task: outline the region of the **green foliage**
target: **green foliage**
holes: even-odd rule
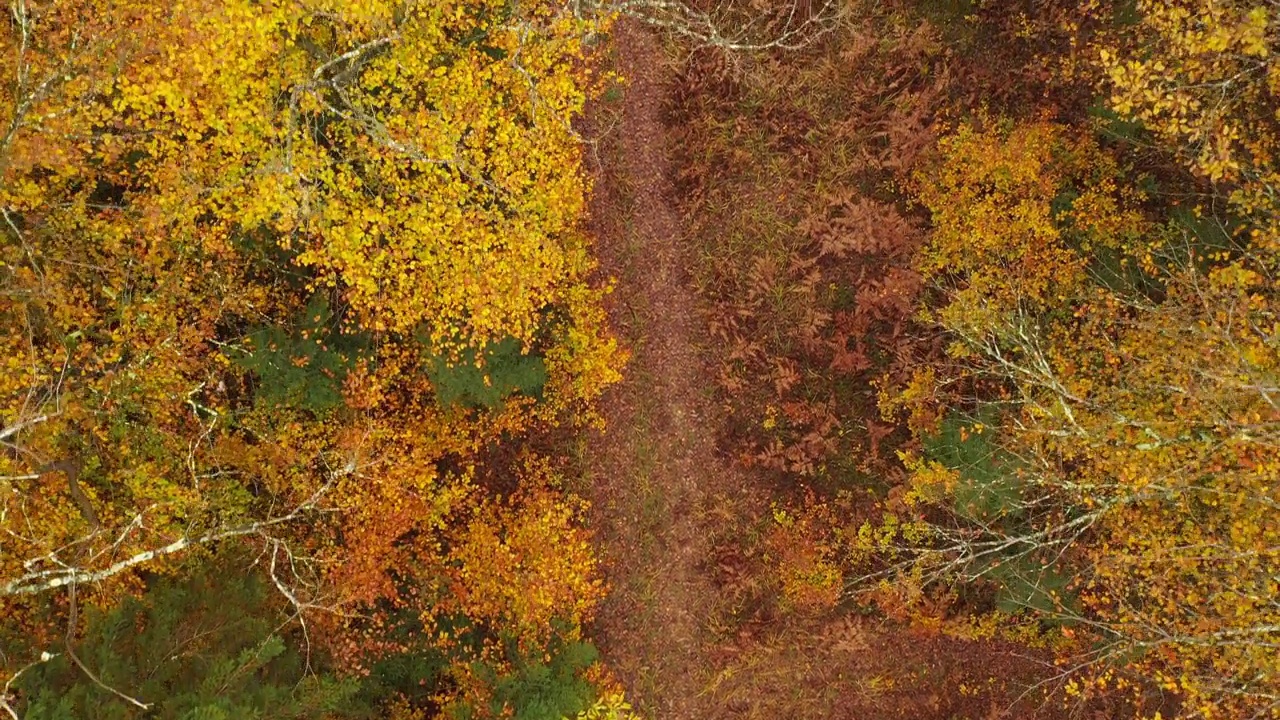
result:
[[[579,672],[594,663],[598,656],[596,649],[587,643],[571,643],[565,647],[547,664],[537,661],[521,663],[516,674],[500,680],[496,688],[496,697],[503,705],[514,708],[516,720],[555,720],[567,716],[575,716],[590,706],[595,697],[595,690],[590,683],[580,677]]]
[[[1177,207],[1170,210],[1168,229],[1173,236],[1182,241],[1169,249],[1170,258],[1164,264],[1171,266],[1184,266],[1196,259],[1203,270],[1209,270],[1213,265],[1207,260],[1214,257],[1223,258],[1242,252],[1242,243],[1235,238],[1240,232],[1241,222],[1232,216],[1222,217],[1209,215],[1183,207]]]
[[[401,697],[413,707],[434,706],[434,697],[440,690],[441,680],[446,674],[450,661],[444,652],[430,643],[431,633],[425,631],[419,612],[406,608],[393,613],[382,625],[380,639],[403,650],[377,659],[369,668],[369,674],[361,680],[360,696],[370,704],[375,705],[393,697]],[[463,624],[444,619],[438,622],[438,627],[457,633],[462,649],[458,652],[475,651],[477,643]]]
[[[505,399],[516,392],[531,396],[539,395],[548,378],[545,361],[540,357],[523,353],[519,340],[509,337],[495,343],[488,343],[478,355],[474,349],[465,349],[455,362],[439,355],[430,359],[428,374],[436,389],[439,402],[443,405],[493,409],[499,408]]]
[[[1130,297],[1142,297],[1152,300],[1158,299],[1165,289],[1160,279],[1144,271],[1140,265],[1123,253],[1105,246],[1090,247],[1086,270],[1092,282],[1108,291]]]
[[[1135,144],[1145,142],[1150,142],[1150,134],[1141,122],[1127,116],[1122,116],[1100,101],[1088,108],[1089,115],[1095,118],[1099,124],[1098,131],[1105,139],[1118,142]]]
[[[279,636],[280,619],[269,584],[260,576],[217,562],[187,580],[160,579],[141,599],[129,598],[109,613],[89,612],[84,638],[78,642],[77,655],[107,685],[153,706],[145,713],[92,681],[65,654],[34,668],[17,683],[27,703],[22,716],[28,720],[120,720],[144,717],[159,720],[233,720],[290,718],[359,717],[367,715],[353,699],[358,689],[357,682],[307,672],[305,656]]]
[[[1073,604],[1067,588],[1070,579],[1055,567],[1042,564],[1034,556],[1020,555],[994,565],[985,576],[999,583],[995,601],[998,609],[1009,614],[1030,610],[1040,613],[1047,618],[1061,617],[1061,609],[1064,603]]]
[[[1001,527],[1005,532],[1027,528],[1022,508],[1028,490],[1018,476],[1018,464],[998,443],[1001,420],[999,412],[988,406],[972,417],[953,412],[943,419],[936,434],[922,436],[926,458],[957,472],[958,477],[952,491],[953,509],[958,517],[983,527]],[[1024,543],[1014,542],[997,553],[979,558],[976,574],[997,584],[995,603],[1001,611],[1009,613],[1031,610],[1048,613],[1059,609],[1068,598],[1067,588],[1068,578],[1058,571],[1055,564],[1045,562],[1036,549]]]
[[[267,403],[289,405],[317,412],[333,409],[342,403],[342,382],[360,352],[367,344],[366,336],[347,334],[335,329],[334,317],[326,297],[317,294],[310,301],[301,315],[289,327],[269,326],[257,328],[248,334],[253,349],[240,359],[240,364],[257,375],[259,379],[258,397]]]
[[[953,413],[944,418],[936,434],[927,435],[922,438],[926,458],[958,472],[959,478],[954,492],[955,512],[966,519],[982,521],[1017,515],[1019,502],[1022,498],[1020,485],[1010,465],[1010,458],[1001,453],[995,442],[996,413],[990,410],[979,412],[977,419]]]
[[[979,3],[975,0],[923,0],[918,3],[917,10],[936,22],[941,26],[962,25],[967,17],[971,16],[978,8]]]
[[[550,661],[537,657],[517,657],[513,673],[498,676],[490,670],[479,674],[489,674],[493,687],[492,713],[500,717],[504,710],[509,710],[515,720],[560,720],[565,717],[573,717],[590,707],[596,698],[596,689],[579,674],[591,665],[598,659],[598,652],[594,646],[581,642],[566,642],[554,644],[549,653]]]

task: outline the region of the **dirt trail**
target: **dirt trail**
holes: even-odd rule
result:
[[[624,381],[603,403],[609,429],[590,441],[587,456],[593,505],[592,523],[607,563],[612,595],[601,610],[594,634],[608,663],[621,675],[639,708],[655,720],[677,720],[707,716],[699,708],[710,667],[707,625],[715,592],[706,570],[710,565],[707,509],[717,507],[716,497],[740,485],[734,469],[716,454],[708,373],[696,349],[701,337],[697,295],[689,285],[690,248],[685,246],[679,216],[669,199],[668,160],[662,113],[666,66],[658,40],[642,29],[624,24],[615,34],[616,67],[627,78],[622,97],[598,113],[613,122],[600,143],[593,214],[602,272],[619,280],[611,302],[612,322],[634,353]]]
[[[610,302],[611,324],[634,353],[623,382],[602,403],[608,430],[585,441],[586,491],[592,501],[591,521],[612,591],[589,632],[644,717],[654,720],[766,719],[875,720],[893,718],[1057,717],[1062,709],[1021,692],[1038,678],[1037,664],[1020,645],[997,640],[966,640],[857,614],[738,616],[732,552],[718,558],[716,549],[740,551],[752,537],[753,518],[766,517],[769,495],[760,479],[717,454],[716,439],[724,421],[713,400],[714,376],[705,361],[714,349],[704,346],[702,298],[691,284],[697,249],[687,239],[670,183],[672,150],[663,114],[671,72],[658,39],[641,28],[624,23],[613,33],[613,66],[627,78],[621,94],[609,93],[588,113],[587,135],[599,138],[589,156],[596,181],[591,213],[602,275],[618,280]]]

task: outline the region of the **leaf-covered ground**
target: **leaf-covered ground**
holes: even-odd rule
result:
[[[582,441],[582,462],[593,505],[591,520],[611,591],[590,633],[640,711],[654,720],[724,718],[871,718],[1054,717],[1058,708],[1040,703],[1036,692],[1017,698],[1045,667],[1012,644],[958,639],[844,611],[808,613],[785,609],[771,565],[771,535],[777,523],[771,501],[780,497],[774,476],[762,467],[745,467],[724,447],[733,419],[716,391],[718,349],[706,328],[717,301],[698,288],[697,264],[708,249],[684,223],[685,209],[674,183],[680,156],[670,111],[681,58],[673,59],[655,36],[624,22],[614,35],[613,65],[625,80],[596,103],[586,127],[595,177],[592,221],[602,273],[617,282],[610,299],[612,323],[632,354],[623,382],[604,399],[607,430]]]

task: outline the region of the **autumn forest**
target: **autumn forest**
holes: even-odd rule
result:
[[[1191,719],[1280,719],[1280,3],[1266,0],[6,0],[0,60],[0,720],[273,720]]]

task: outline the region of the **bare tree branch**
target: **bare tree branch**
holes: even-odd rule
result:
[[[69,587],[69,602],[70,606],[67,630],[65,637],[65,648],[68,656],[90,680],[103,689],[143,710],[149,710],[151,705],[126,694],[105,683],[79,658],[74,649],[74,635],[78,617],[78,608],[76,592],[76,585],[74,581]]]
[[[0,692],[0,709],[4,710],[12,720],[22,720],[12,705],[13,696],[11,689],[13,684],[29,669],[58,657],[58,653],[50,653],[46,651],[41,653],[39,658],[18,669],[13,675],[8,678]]]
[[[261,534],[266,529],[295,521],[317,508],[319,502],[339,475],[335,474],[329,481],[304,502],[285,515],[232,527],[216,529],[193,537],[187,536],[160,547],[137,553],[101,569],[89,570],[81,567],[64,565],[51,569],[29,572],[0,585],[0,597],[34,594],[75,584],[95,583],[156,559],[177,553],[193,546],[204,545],[236,537]]]

